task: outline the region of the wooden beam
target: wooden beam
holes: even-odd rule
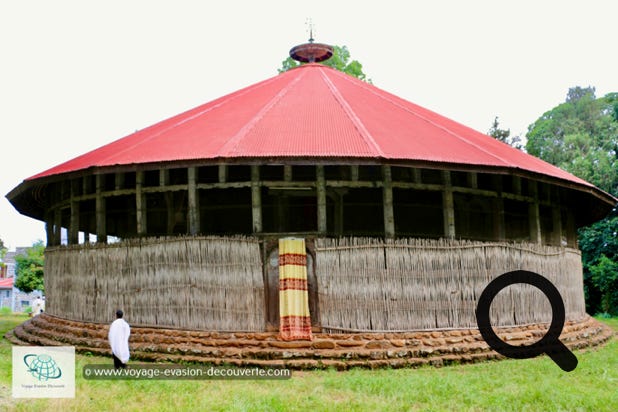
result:
[[[200,231],[199,197],[196,185],[197,179],[197,167],[188,167],[188,219],[189,233],[192,235],[197,235]]]
[[[444,184],[443,199],[443,216],[444,234],[446,238],[455,238],[456,234],[455,225],[455,219],[454,204],[453,191],[452,189],[450,171],[443,171],[443,180]]]
[[[539,203],[538,198],[538,189],[536,181],[529,181],[529,191],[533,201],[529,203],[529,219],[530,237],[530,241],[534,243],[541,243],[542,239],[540,219]]]
[[[106,220],[106,201],[103,195],[104,184],[103,183],[104,175],[97,174],[96,177],[96,201],[95,205],[96,211],[96,234],[98,243],[107,243]]]
[[[384,223],[385,237],[390,238],[395,237],[394,209],[393,204],[392,178],[391,167],[387,165],[382,165],[383,179],[383,207]]]
[[[143,191],[144,180],[145,176],[143,171],[138,171],[136,174],[135,201],[136,201],[136,227],[138,236],[145,236],[147,233],[147,220],[146,199],[146,195]]]
[[[253,233],[260,233],[263,231],[262,224],[262,218],[261,195],[261,188],[259,180],[259,165],[251,165],[251,183],[252,205],[252,229]]]
[[[318,232],[321,234],[326,234],[327,230],[327,222],[326,199],[326,190],[325,177],[324,166],[320,165],[316,165],[316,178],[317,196],[317,208]]]

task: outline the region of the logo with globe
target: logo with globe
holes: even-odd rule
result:
[[[46,354],[27,354],[23,359],[30,373],[40,381],[46,381],[52,379],[57,379],[61,377],[61,370],[52,357]]]

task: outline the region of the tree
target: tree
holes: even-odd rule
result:
[[[16,263],[16,274],[15,287],[26,293],[29,293],[35,290],[44,291],[44,283],[43,279],[44,265],[44,251],[45,247],[42,241],[38,241],[31,247],[27,249],[25,255],[18,255],[15,257]]]
[[[320,63],[343,72],[366,82],[371,83],[371,79],[368,79],[362,69],[362,64],[356,60],[350,61],[350,53],[346,45],[342,46],[333,46],[333,54],[331,58]],[[278,73],[283,73],[302,64],[290,57],[288,57],[283,61],[281,66],[278,70]]]
[[[521,150],[523,147],[520,136],[511,136],[510,129],[500,129],[497,115],[494,119],[492,126],[488,131],[488,135],[494,138],[515,148]]]
[[[5,266],[4,259],[7,249],[4,244],[3,240],[0,237],[0,271],[3,271]]]
[[[614,196],[618,196],[618,93],[611,93],[596,99],[594,87],[576,87],[569,89],[565,102],[545,113],[534,123],[528,129],[526,149],[531,154],[541,158],[590,182]],[[582,254],[587,310],[591,313],[601,312],[618,313],[618,280],[616,276],[618,257],[618,213],[615,209],[610,215],[601,221],[579,230],[578,235],[579,244]]]

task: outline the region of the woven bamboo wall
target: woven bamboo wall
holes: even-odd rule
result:
[[[45,262],[46,304],[48,313],[73,320],[101,322],[111,322],[118,307],[125,311],[125,317],[131,324],[212,330],[261,331],[264,327],[264,285],[258,240],[242,238],[179,238],[137,240],[108,245],[86,245],[47,249]]]
[[[579,250],[525,243],[497,243],[445,240],[402,239],[385,241],[371,238],[348,238],[344,239],[320,239],[316,241],[316,266],[322,327],[327,331],[350,331],[405,330],[476,327],[475,309],[477,300],[485,287],[492,279],[506,272],[519,269],[532,271],[547,277],[558,289],[564,301],[567,319],[581,319],[585,314],[581,258]],[[490,312],[493,325],[504,326],[551,321],[551,307],[544,294],[531,285],[511,285],[498,294],[492,303]]]

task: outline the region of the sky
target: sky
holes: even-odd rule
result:
[[[497,115],[501,126],[523,136],[529,126],[545,112],[563,102],[570,86],[594,86],[598,97],[618,90],[618,55],[615,50],[618,4],[615,0],[561,1],[547,0],[491,1],[487,0],[377,1],[256,1],[116,0],[96,1],[0,0],[0,185],[0,237],[8,247],[29,246],[38,239],[45,239],[44,223],[20,215],[3,196],[32,175],[188,109],[275,75],[290,48],[308,39],[307,18],[313,19],[315,41],[347,46],[375,86],[486,133]]]

